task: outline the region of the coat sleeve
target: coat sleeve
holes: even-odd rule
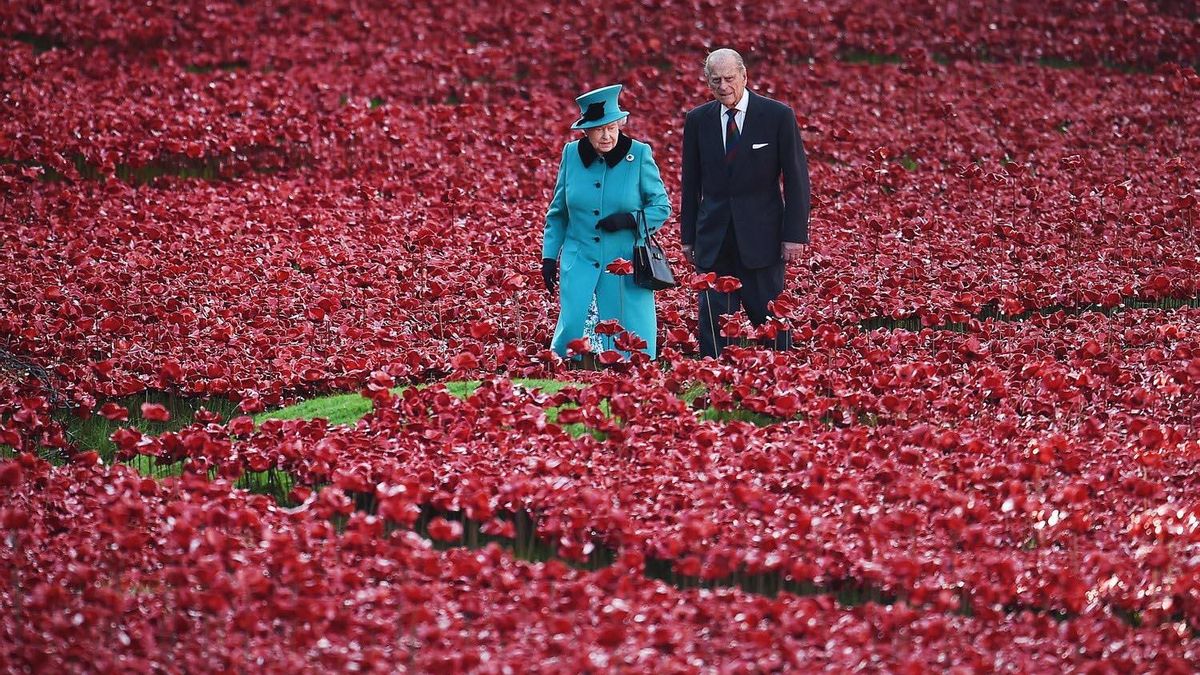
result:
[[[806,155],[800,135],[797,120],[790,106],[784,115],[783,124],[780,134],[782,173],[785,206],[783,236],[785,242],[809,244],[810,180]]]
[[[642,207],[644,211],[647,228],[651,235],[662,227],[671,214],[670,204],[660,172],[653,157],[652,150],[648,144],[641,162],[639,188]]]
[[[682,153],[682,176],[680,213],[681,233],[681,243],[685,245],[694,245],[696,236],[696,225],[701,193],[700,186],[701,176],[699,142],[695,119],[697,115],[689,113],[685,119]]]
[[[566,181],[565,177],[568,145],[563,150],[552,198],[546,213],[543,237],[542,258],[557,259],[564,243],[565,239],[568,220],[568,210],[566,200]]]

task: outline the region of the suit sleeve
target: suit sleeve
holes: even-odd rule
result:
[[[652,234],[659,230],[664,224],[671,214],[671,208],[660,172],[654,160],[651,147],[647,144],[640,169],[640,196],[648,231]]]
[[[806,155],[800,135],[797,121],[793,111],[787,107],[781,135],[781,157],[785,207],[784,217],[783,238],[785,242],[809,244],[810,180]]]
[[[680,214],[681,232],[681,243],[690,246],[694,245],[696,237],[696,228],[701,192],[700,186],[701,180],[700,158],[698,132],[695,121],[696,115],[690,113],[685,119],[682,153],[681,210]]]
[[[566,189],[565,178],[567,155],[567,147],[565,145],[560,163],[552,198],[546,213],[543,238],[542,257],[547,258],[557,259],[565,240],[565,233],[568,220],[568,212],[565,193]]]

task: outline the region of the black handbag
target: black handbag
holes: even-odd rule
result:
[[[678,285],[667,258],[662,248],[648,231],[645,219],[644,211],[638,211],[639,232],[641,244],[635,243],[632,259],[634,281],[636,285],[653,291],[669,289]]]

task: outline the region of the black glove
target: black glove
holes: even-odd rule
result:
[[[542,268],[541,272],[546,289],[553,294],[556,287],[558,278],[558,265],[557,260],[550,258],[544,258],[542,261]]]
[[[600,220],[597,224],[599,228],[609,232],[615,232],[624,229],[629,229],[631,230],[636,228],[636,222],[634,214],[625,212],[627,213],[614,213]]]

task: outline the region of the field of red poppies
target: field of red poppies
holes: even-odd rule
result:
[[[0,7],[0,572],[0,668],[7,672],[767,672],[1196,672],[1200,667],[1200,305],[1200,17],[1191,1],[862,2],[466,3],[407,7],[381,2],[13,2]],[[578,92],[620,81],[631,135],[651,144],[676,206],[683,113],[708,99],[699,65],[719,45],[745,54],[751,88],[795,107],[815,186],[811,242],[776,309],[797,344],[787,354],[733,347],[718,361],[697,358],[695,292],[721,280],[684,274],[685,286],[658,294],[661,359],[625,361],[607,344],[592,345],[608,368],[572,371],[547,348],[556,309],[539,278],[541,224]],[[309,419],[255,423],[252,415],[327,393],[361,391],[374,405],[356,426]],[[572,381],[551,394],[521,384],[525,377]],[[442,382],[480,380],[470,396],[453,396]],[[682,271],[674,222],[663,241]],[[727,333],[754,337],[748,322],[731,321]],[[80,430],[104,424],[105,445]]]

